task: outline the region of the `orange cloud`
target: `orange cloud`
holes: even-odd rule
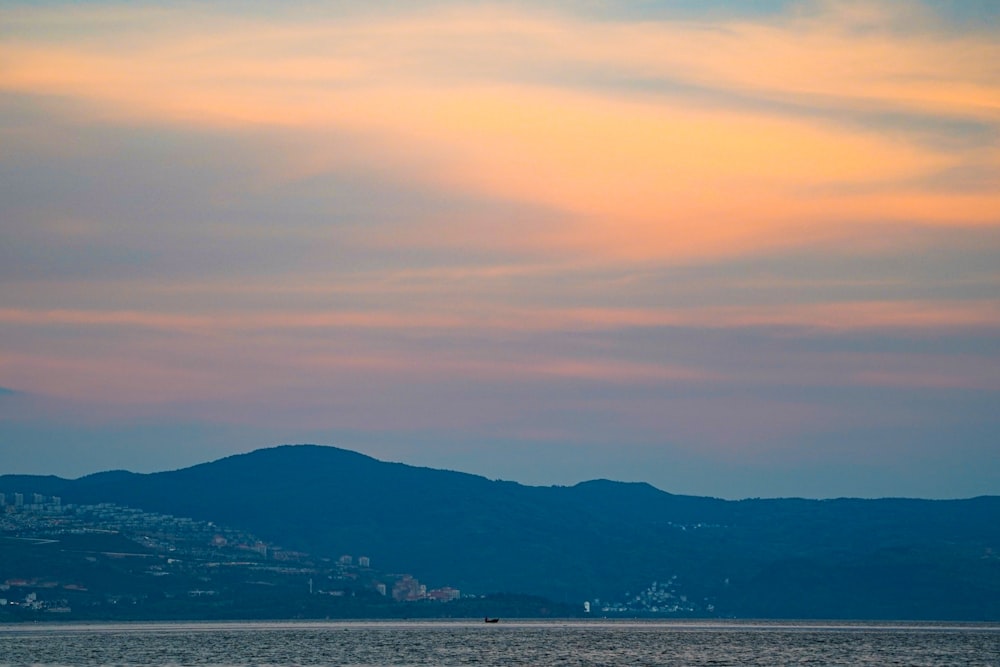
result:
[[[731,255],[814,242],[819,229],[825,241],[848,244],[871,220],[933,225],[997,225],[998,189],[971,192],[923,191],[907,184],[977,160],[1000,172],[1000,160],[975,150],[928,144],[900,131],[868,130],[836,119],[837,112],[933,114],[1000,127],[1000,45],[994,35],[945,31],[929,18],[882,6],[875,12],[855,4],[827,3],[771,23],[595,22],[553,13],[491,8],[442,10],[432,17],[287,15],[271,21],[232,20],[220,15],[120,10],[123,30],[92,40],[86,31],[106,31],[113,10],[75,10],[80,32],[45,38],[48,24],[64,20],[46,11],[19,10],[15,29],[0,41],[0,89],[72,99],[106,122],[169,123],[219,129],[295,128],[315,137],[308,150],[267,159],[259,168],[273,179],[301,178],[333,168],[361,167],[428,190],[523,202],[558,212],[563,222],[553,229],[511,220],[516,242],[542,252],[608,259],[672,261]],[[415,217],[393,243],[447,243],[446,222]],[[493,246],[498,236],[467,225],[462,245]],[[347,155],[323,138],[329,130],[357,137],[357,148]],[[650,81],[646,85],[607,87],[608,79]],[[744,98],[788,106],[748,105]]]

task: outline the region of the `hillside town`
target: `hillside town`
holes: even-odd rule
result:
[[[171,608],[191,607],[202,601],[219,602],[230,599],[267,601],[290,596],[297,599],[378,598],[397,603],[443,603],[461,599],[461,591],[449,586],[430,588],[410,573],[387,573],[374,568],[370,556],[343,555],[336,559],[320,558],[259,539],[248,532],[207,522],[105,503],[92,505],[63,504],[62,498],[37,494],[0,494],[0,613],[26,611],[65,616],[75,611],[133,607],[150,603],[172,601]]]
[[[451,586],[430,587],[410,573],[387,573],[376,568],[369,556],[344,554],[337,558],[323,558],[265,541],[248,532],[219,524],[111,504],[63,504],[61,497],[38,494],[0,493],[0,617],[9,619],[30,613],[31,617],[127,617],[131,610],[160,610],[166,616],[183,616],[214,609],[225,615],[265,605],[307,615],[363,611],[374,616],[387,611],[386,605],[407,605],[404,615],[441,613],[413,606],[438,604],[478,598]],[[701,610],[712,611],[711,605],[698,606],[681,592],[675,575],[615,602],[596,600],[585,602],[577,609],[585,615],[689,615]]]

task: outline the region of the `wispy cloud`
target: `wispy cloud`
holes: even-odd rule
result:
[[[722,255],[821,241],[850,245],[867,223],[889,220],[936,225],[996,225],[1000,201],[992,184],[1000,173],[996,147],[928,145],[921,136],[878,124],[865,129],[833,112],[961,119],[995,129],[1000,119],[1000,47],[988,33],[949,32],[927,15],[915,20],[909,7],[882,6],[878,11],[830,2],[767,24],[738,19],[723,23],[588,21],[557,13],[483,7],[438,9],[432,15],[317,17],[306,22],[296,15],[240,20],[221,14],[119,9],[124,30],[104,35],[112,10],[77,11],[79,37],[65,37],[62,17],[21,9],[19,20],[38,29],[34,37],[9,37],[2,46],[5,66],[0,86],[9,91],[73,99],[96,119],[243,130],[271,126],[308,129],[317,138],[309,152],[279,157],[273,179],[300,179],[346,167],[376,169],[386,177],[431,190],[458,191],[539,205],[563,212],[560,227],[537,230],[522,221],[510,221],[516,238],[550,252],[667,260]],[[985,187],[957,192],[913,185],[966,164],[987,172]],[[448,239],[440,224],[417,215],[394,243]],[[359,140],[349,155],[323,144],[322,131],[350,133]],[[495,244],[494,236],[459,235],[460,244]],[[747,105],[746,98],[783,105]]]

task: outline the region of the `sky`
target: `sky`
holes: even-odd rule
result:
[[[648,482],[668,492],[721,497],[965,497],[1000,493],[1000,4],[988,1],[862,2],[368,2],[7,2],[0,3],[0,472],[79,476],[107,469],[165,471],[281,443],[328,443],[388,460],[546,486],[600,478]]]

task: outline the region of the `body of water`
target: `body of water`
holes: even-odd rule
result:
[[[453,621],[399,622],[315,622],[171,623],[11,625],[0,626],[0,665],[214,665],[314,665],[369,666],[528,665],[541,667],[560,665],[668,665],[672,666],[727,665],[811,665],[1000,666],[1000,625],[976,624],[810,623],[752,622],[502,621],[496,624]]]

